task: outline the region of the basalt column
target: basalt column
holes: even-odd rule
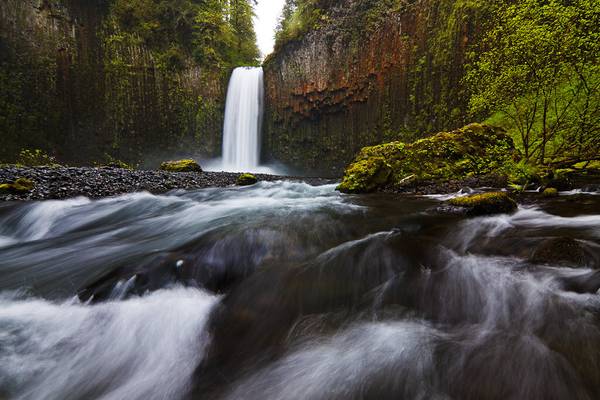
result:
[[[394,10],[380,9],[374,1],[338,0],[324,15],[315,28],[304,35],[281,46],[265,63],[265,100],[266,104],[263,155],[284,162],[300,172],[336,176],[362,146],[394,140],[412,140],[432,132],[462,126],[466,121],[466,94],[461,83],[467,61],[466,52],[477,46],[486,12],[484,8],[463,0],[425,0],[408,2]]]

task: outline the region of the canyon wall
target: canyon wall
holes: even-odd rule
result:
[[[282,45],[265,61],[266,109],[263,148],[263,157],[279,160],[304,173],[337,176],[362,146],[394,140],[412,140],[440,130],[461,127],[467,122],[467,94],[461,82],[468,62],[468,52],[476,51],[487,22],[487,10],[476,1],[464,0],[433,0],[393,1],[394,7],[381,6],[386,1],[358,0],[336,0],[334,5],[324,10],[316,26],[300,37]]]
[[[173,60],[160,58],[132,35],[122,32],[111,13],[111,2],[106,0],[1,0],[0,6],[0,162],[13,162],[22,148],[39,148],[57,157],[58,161],[76,164],[89,164],[94,161],[103,162],[112,157],[134,163],[154,164],[154,158],[193,153],[213,156],[219,154],[227,72],[219,68],[203,69],[194,64],[189,56],[174,55]]]

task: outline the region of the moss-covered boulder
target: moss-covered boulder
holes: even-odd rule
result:
[[[488,192],[462,197],[453,198],[447,202],[452,206],[463,208],[466,214],[475,216],[480,215],[486,215],[506,213],[512,213],[518,208],[517,204],[506,192]]]
[[[549,187],[544,190],[542,194],[544,196],[542,197],[550,198],[557,197],[559,194],[558,190],[555,188],[553,188]]]
[[[0,184],[0,194],[13,193],[23,193],[31,191],[35,188],[35,184],[32,180],[25,178],[17,178],[14,182],[10,183],[6,183]]]
[[[171,172],[202,172],[202,168],[195,160],[191,159],[182,159],[184,160],[169,161],[163,162],[160,167],[161,170]]]
[[[451,132],[442,132],[430,137],[411,143],[394,142],[363,148],[352,163],[346,168],[343,180],[337,189],[347,193],[361,193],[373,191],[387,186],[399,187],[421,181],[446,181],[502,173],[514,165],[516,153],[513,141],[506,133],[504,129],[480,124],[472,124]]]
[[[255,184],[259,181],[258,180],[255,175],[248,173],[244,173],[239,175],[237,179],[236,184],[240,186],[247,186]]]
[[[389,180],[392,174],[392,170],[383,157],[372,157],[360,160],[350,165],[346,170],[344,179],[337,189],[345,193],[364,193],[373,191],[384,186]]]

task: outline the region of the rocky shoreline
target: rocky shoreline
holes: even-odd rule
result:
[[[185,189],[189,190],[213,187],[225,187],[235,185],[240,174],[224,172],[192,172],[176,173],[163,171],[143,170],[132,170],[120,168],[103,167],[99,168],[91,167],[20,167],[10,166],[0,168],[0,182],[12,182],[19,178],[27,178],[34,182],[35,186],[33,190],[21,193],[0,193],[0,201],[21,201],[55,199],[62,199],[83,196],[91,198],[99,198],[134,192],[145,191],[155,194],[162,194],[177,189]],[[319,178],[305,178],[260,174],[254,174],[259,181],[273,181],[284,180],[303,181],[313,184],[325,184],[333,181]]]
[[[8,166],[0,168],[0,182],[12,182],[19,178],[30,179],[34,184],[33,191],[0,193],[0,201],[27,201],[71,198],[81,196],[92,198],[100,198],[135,192],[145,191],[155,194],[163,194],[176,189],[192,190],[213,187],[224,187],[236,185],[241,174],[228,172],[171,172],[156,170],[132,170],[121,168],[107,167],[25,167]],[[451,194],[467,188],[490,188],[503,189],[507,187],[506,179],[499,176],[492,175],[480,177],[443,181],[425,181],[417,183],[408,183],[401,187],[388,186],[378,190],[379,193],[388,193],[414,195]],[[323,178],[283,176],[279,175],[255,174],[258,181],[277,181],[281,180],[300,181],[315,185],[336,183],[336,180]],[[575,182],[559,190],[581,189],[585,191],[596,192],[600,191],[600,179],[588,179]]]

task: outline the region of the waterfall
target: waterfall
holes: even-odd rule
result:
[[[230,171],[251,171],[259,166],[260,154],[260,134],[262,122],[263,106],[263,68],[253,68],[241,67],[235,69],[230,80],[227,96],[223,137],[223,167]]]

